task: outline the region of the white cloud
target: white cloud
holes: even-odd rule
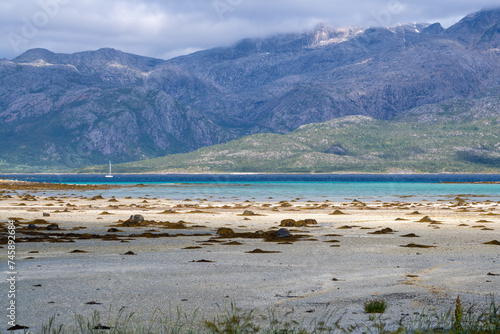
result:
[[[281,32],[296,32],[311,28],[320,21],[339,27],[377,25],[392,25],[405,22],[440,22],[447,27],[465,15],[485,7],[498,6],[497,0],[422,0],[418,2],[407,0],[355,0],[350,2],[337,0],[141,0],[24,0],[20,1],[4,1],[0,3],[0,37],[3,41],[0,45],[0,57],[13,58],[23,51],[37,47],[47,48],[55,52],[73,52],[110,47],[133,53],[155,57],[164,58],[206,48],[230,44],[247,37],[260,37]]]

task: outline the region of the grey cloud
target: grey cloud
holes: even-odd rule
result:
[[[296,32],[308,29],[321,22],[338,27],[352,26],[389,25],[405,22],[440,22],[444,25],[450,25],[462,17],[481,8],[497,6],[497,0],[443,0],[439,1],[381,0],[359,0],[349,1],[315,0],[186,0],[180,1],[164,0],[24,0],[0,2],[0,57],[11,58],[30,48],[41,47],[57,52],[74,52],[109,47],[132,53],[161,58],[166,58],[206,48],[231,44],[244,37],[261,37],[280,32]]]

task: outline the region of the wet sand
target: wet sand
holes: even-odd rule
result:
[[[147,315],[157,308],[166,312],[180,306],[187,312],[199,311],[200,315],[210,317],[221,312],[232,302],[242,309],[257,309],[265,313],[271,307],[277,316],[298,320],[317,319],[335,310],[344,324],[366,322],[369,316],[363,312],[363,302],[377,297],[386,300],[389,306],[383,317],[398,321],[402,316],[427,309],[442,311],[450,310],[458,294],[464,304],[486,305],[488,295],[500,292],[500,248],[495,241],[500,241],[500,207],[498,202],[483,201],[479,198],[460,198],[442,201],[401,202],[308,202],[306,198],[296,202],[247,202],[175,201],[147,198],[84,198],[72,196],[54,197],[41,195],[25,187],[17,190],[12,188],[0,190],[1,254],[2,267],[7,263],[6,228],[8,219],[16,220],[17,306],[17,323],[36,329],[55,315],[56,322],[73,324],[74,314],[90,315],[94,310],[117,312],[121,307]],[[285,219],[306,220],[307,227],[279,226]],[[4,280],[0,285],[2,293],[2,310],[6,308],[8,286]],[[144,222],[127,221],[131,215],[143,215]],[[275,232],[285,227],[291,236],[278,237]],[[0,330],[7,329],[3,321]]]

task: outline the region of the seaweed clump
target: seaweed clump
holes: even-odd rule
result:
[[[424,245],[412,243],[406,245],[404,245],[400,247],[415,248],[433,248],[437,246]]]
[[[392,229],[388,227],[386,228],[372,232],[368,233],[371,234],[392,234],[396,232],[397,232]]]
[[[304,235],[292,234],[288,229],[282,228],[276,231],[274,230],[263,231],[249,232],[236,232],[229,228],[223,227],[218,229],[216,233],[218,237],[211,238],[211,240],[234,238],[258,239],[262,239],[267,242],[293,242],[297,241],[305,236]]]
[[[162,228],[167,229],[186,229],[190,228],[187,225],[188,223],[181,220],[177,222],[173,222],[165,221],[164,222],[152,220],[145,220],[142,215],[133,215],[125,221],[120,220],[116,222],[119,226],[124,227],[138,227],[152,225],[156,225]]]
[[[307,219],[295,221],[294,219],[285,219],[281,221],[280,226],[285,227],[306,227],[310,225],[317,225],[317,221],[314,219]]]

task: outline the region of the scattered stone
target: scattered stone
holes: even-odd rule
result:
[[[436,222],[429,217],[430,216],[426,216],[422,218],[417,222],[428,222],[432,223],[430,222]]]
[[[45,228],[48,230],[59,230],[59,225],[54,223],[50,224]]]
[[[368,233],[369,234],[392,234],[396,232],[397,232],[392,229],[387,227],[388,228],[386,228],[372,232]]]
[[[122,223],[122,226],[126,227],[130,227],[139,226],[144,222],[144,218],[142,215],[138,214],[134,215],[131,215],[129,219]]]
[[[244,252],[247,253],[256,254],[273,253],[282,253],[278,251],[266,251],[259,249],[253,249],[255,250]]]
[[[71,253],[87,253],[87,252],[83,250],[76,249],[70,252]]]
[[[400,246],[400,247],[415,248],[433,248],[437,246],[422,245],[420,244],[411,243],[409,244]]]
[[[26,326],[24,326],[17,324],[14,326],[12,326],[7,329],[7,331],[11,331],[20,330],[28,329],[31,327]]]
[[[135,255],[137,254],[131,251],[129,251],[123,254],[121,255]]]
[[[42,217],[50,217],[50,214],[49,213],[45,213],[45,211],[42,215],[44,216]]]
[[[38,230],[38,228],[35,224],[31,223],[30,223],[27,228],[30,230]]]
[[[142,215],[138,214],[134,215],[131,215],[129,219],[129,221],[141,223],[144,221],[144,217]]]
[[[493,241],[486,242],[483,244],[490,245],[496,245],[500,246],[500,242],[496,240],[491,240]]]
[[[401,237],[405,237],[410,238],[421,237],[419,236],[414,233],[408,233],[410,234],[401,235]]]
[[[178,213],[173,209],[168,209],[166,210],[162,211],[164,212],[160,212],[160,214],[171,214]]]
[[[254,212],[249,210],[245,210],[242,215],[245,216],[255,216],[255,213]]]
[[[84,304],[89,305],[100,305],[103,304],[95,301],[91,301]]]
[[[329,214],[330,215],[341,215],[346,214],[341,211],[337,209],[335,211]]]
[[[228,237],[229,237],[236,234],[235,233],[233,229],[222,227],[224,228],[219,228],[216,233],[221,236]]]
[[[353,203],[362,204],[366,204],[362,202],[356,199],[355,199],[351,202]]]
[[[214,261],[203,259],[199,260],[195,261],[197,260],[194,260],[190,262],[199,263],[210,263],[214,262]]]
[[[230,242],[224,243],[221,245],[243,245],[243,243],[236,241],[232,241]]]
[[[49,222],[43,219],[35,219],[29,223],[36,224],[49,224]]]
[[[116,228],[111,228],[106,231],[112,233],[120,232],[122,231]]]
[[[279,230],[275,232],[275,236],[278,238],[287,238],[291,236],[290,231],[288,229],[284,228],[280,228]]]
[[[99,324],[95,326],[94,329],[95,330],[109,330],[112,328],[110,327],[105,325]]]

